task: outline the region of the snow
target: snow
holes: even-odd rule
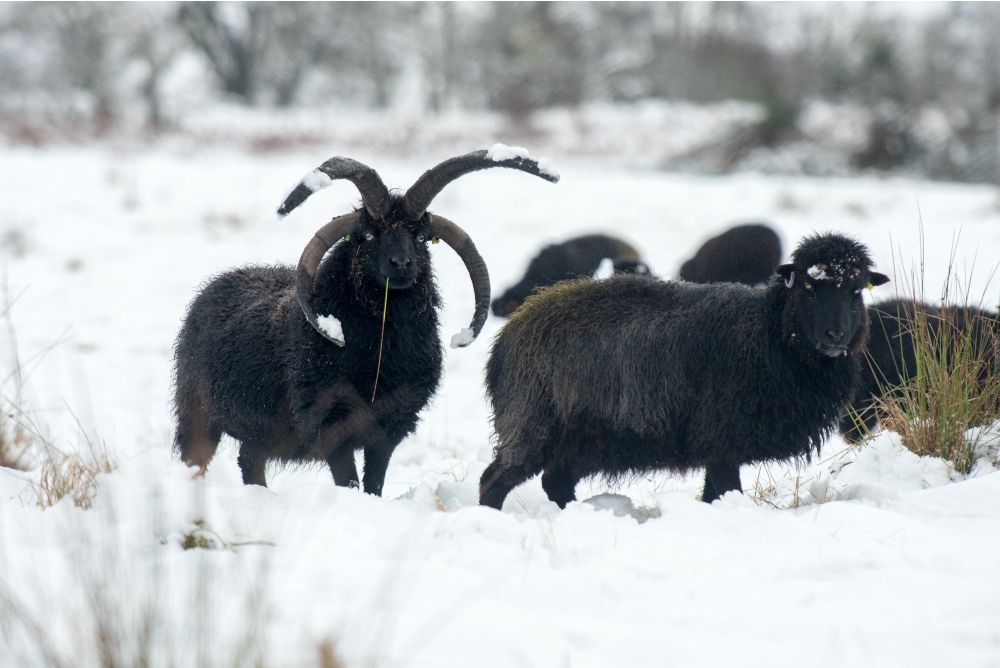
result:
[[[301,182],[314,193],[331,185],[333,182],[332,178],[324,172],[318,169],[315,169],[306,175]]]
[[[40,473],[0,469],[0,595],[14,595],[77,666],[98,665],[83,633],[94,617],[90,593],[100,591],[122,611],[122,629],[139,629],[143,606],[154,600],[167,631],[154,641],[176,665],[194,665],[199,641],[223,654],[252,630],[270,667],[316,665],[318,643],[331,638],[347,666],[661,666],[748,665],[990,666],[1000,664],[1000,476],[996,469],[1000,427],[993,426],[979,443],[985,457],[968,477],[956,476],[941,460],[912,456],[891,433],[857,449],[832,436],[813,463],[743,467],[744,495],[732,492],[709,506],[698,501],[703,473],[640,475],[617,486],[586,479],[565,511],[546,499],[537,477],[513,491],[501,512],[476,505],[478,479],[492,458],[489,414],[482,387],[489,342],[505,321],[491,317],[473,345],[447,353],[441,387],[417,429],[392,455],[382,499],[334,485],[326,466],[268,468],[268,488],[242,485],[234,443],[226,438],[203,478],[172,458],[171,347],[184,313],[200,284],[231,266],[296,262],[316,228],[357,201],[357,189],[340,182],[279,225],[270,217],[290,176],[337,153],[376,167],[389,187],[405,187],[444,156],[435,148],[389,155],[328,145],[264,154],[228,148],[155,143],[147,147],[8,148],[0,156],[0,179],[11,196],[0,201],[0,248],[4,249],[14,331],[26,381],[21,399],[54,444],[71,451],[87,437],[106,443],[119,468],[100,476],[93,509],[83,511],[67,499],[44,511],[35,506],[29,485]],[[970,270],[969,291],[995,308],[999,290],[986,279],[1000,256],[1000,195],[996,187],[884,178],[770,177],[749,173],[712,177],[589,162],[559,154],[564,180],[556,187],[496,170],[459,179],[442,192],[433,206],[468,231],[487,262],[495,292],[515,282],[539,247],[580,233],[607,231],[638,247],[656,275],[668,277],[706,240],[737,221],[768,220],[779,233],[786,253],[806,234],[836,229],[864,241],[880,270],[895,279],[865,299],[892,297],[925,246],[926,286],[942,285],[956,234],[958,271]],[[431,251],[442,296],[442,332],[461,330],[474,308],[466,270],[456,254],[436,245]],[[0,363],[6,377],[12,368],[10,333],[0,326]],[[601,143],[633,140],[594,130],[598,155]],[[51,173],[75,174],[51,190]],[[189,538],[216,549],[181,549]],[[7,653],[10,635],[0,635],[0,657]]]
[[[452,336],[450,343],[450,347],[453,349],[464,347],[470,345],[476,338],[472,328],[463,328],[460,332]]]
[[[519,158],[527,160],[532,159],[527,149],[517,146],[510,146],[500,143],[496,143],[487,151],[486,158],[493,161],[500,162]]]
[[[614,274],[614,262],[609,258],[603,258],[592,276],[593,279],[598,280],[603,280],[612,277]]]
[[[337,318],[331,315],[325,315],[323,316],[317,316],[317,322],[323,332],[329,337],[344,346],[345,340],[341,323]]]
[[[826,273],[825,270],[826,267],[821,268],[817,265],[813,265],[807,269],[808,275],[815,280],[825,280],[829,278]]]
[[[518,158],[535,162],[538,168],[541,173],[548,176],[556,182],[560,179],[559,173],[552,167],[547,159],[535,159],[531,157],[527,149],[517,146],[510,146],[500,143],[496,143],[487,151],[486,158],[493,161],[501,162]]]

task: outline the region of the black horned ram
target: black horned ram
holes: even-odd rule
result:
[[[465,174],[492,167],[515,168],[556,183],[558,176],[523,150],[501,145],[449,159],[427,171],[403,194],[390,192],[374,169],[348,158],[333,157],[302,179],[277,211],[282,217],[337,178],[351,180],[361,193],[362,206],[323,225],[307,245],[297,266],[249,266],[222,273],[203,287],[191,304],[175,345],[175,448],[183,462],[205,471],[224,432],[240,442],[238,460],[244,483],[264,485],[267,461],[327,461],[337,486],[358,486],[359,480],[354,459],[354,450],[364,450],[364,491],[380,496],[390,456],[402,439],[416,428],[419,414],[439,386],[443,354],[437,312],[441,303],[432,270],[428,243],[440,239],[456,251],[469,271],[475,296],[475,313],[470,326],[452,339],[452,347],[468,346],[478,335],[488,315],[490,288],[487,267],[469,236],[454,223],[426,209],[446,184]]]

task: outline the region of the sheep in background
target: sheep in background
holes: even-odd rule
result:
[[[603,234],[593,234],[573,238],[561,243],[546,246],[531,260],[523,278],[492,302],[493,314],[502,317],[509,317],[536,288],[548,286],[563,280],[592,276],[604,259],[611,259],[617,273],[648,273],[648,267],[641,263],[638,251],[623,240]]]
[[[910,300],[886,300],[867,307],[872,330],[866,352],[867,363],[862,365],[860,383],[849,413],[845,414],[840,421],[839,430],[844,439],[852,443],[874,430],[879,421],[875,406],[880,399],[890,392],[899,395],[899,388],[916,376],[918,368],[913,331],[918,322],[926,322],[931,340],[936,340],[940,326],[944,319],[959,333],[972,335],[974,343],[985,352],[992,348],[992,366],[988,364],[982,369],[983,381],[989,376],[996,377],[1000,372],[1000,361],[996,358],[1000,347],[1000,314],[971,307],[951,306],[946,309]],[[956,341],[953,334],[950,341]]]
[[[770,227],[762,224],[746,224],[734,227],[704,243],[693,257],[683,264],[678,275],[682,280],[697,283],[733,282],[754,285],[765,283],[769,280],[782,258],[780,239]]]
[[[487,365],[486,384],[496,436],[495,459],[481,475],[480,502],[498,509],[513,488],[540,471],[544,490],[561,508],[574,498],[578,480],[597,473],[614,478],[637,472],[707,468],[703,498],[708,503],[730,490],[741,490],[739,467],[747,463],[809,456],[835,426],[857,383],[868,333],[868,317],[860,293],[866,286],[883,284],[890,279],[873,271],[867,248],[846,236],[827,234],[806,238],[766,288],[757,289],[733,283],[698,285],[682,282],[662,282],[634,276],[616,276],[604,281],[573,281],[558,284],[528,299],[496,336]]]
[[[314,192],[337,179],[350,179],[362,194],[362,207],[323,226],[307,245],[297,266],[251,266],[230,271],[211,280],[193,300],[175,345],[175,448],[184,462],[204,470],[213,457],[223,432],[240,441],[239,462],[245,484],[265,485],[265,465],[268,460],[299,461],[326,460],[338,486],[358,486],[354,450],[365,450],[364,491],[380,495],[389,459],[397,444],[415,429],[419,413],[439,386],[443,355],[436,312],[440,303],[427,243],[440,238],[464,260],[474,287],[476,306],[471,326],[452,339],[452,347],[468,346],[477,336],[486,320],[490,294],[488,269],[468,235],[453,222],[427,212],[428,205],[447,184],[466,173],[497,166],[518,169],[555,182],[559,177],[520,149],[498,146],[450,159],[425,172],[405,194],[391,193],[374,170],[351,159],[334,157],[306,176],[282,204],[278,215],[288,214]]]

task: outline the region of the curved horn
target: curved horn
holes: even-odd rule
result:
[[[346,179],[352,181],[359,191],[367,211],[374,219],[380,219],[387,213],[392,203],[392,198],[387,188],[377,173],[371,168],[350,158],[333,157],[305,176],[287,197],[277,211],[279,217],[284,217],[317,191],[329,186],[333,180]]]
[[[501,167],[517,169],[540,177],[554,183],[559,181],[560,175],[546,165],[546,160],[537,160],[530,157],[527,150],[519,147],[509,147],[502,144],[496,144],[488,150],[480,150],[447,160],[428,170],[409,188],[404,197],[404,211],[413,219],[420,218],[433,200],[445,186],[454,180],[468,173],[488,168]]]
[[[355,230],[360,216],[357,211],[335,218],[318,230],[305,248],[298,263],[296,275],[296,297],[307,320],[324,337],[340,346],[344,346],[343,333],[338,339],[335,332],[328,332],[319,323],[312,304],[313,290],[316,272],[322,259],[330,248],[341,239]]]
[[[468,270],[473,285],[475,300],[475,312],[469,327],[451,338],[451,348],[465,347],[472,343],[479,334],[486,320],[490,303],[490,282],[487,266],[468,234],[456,224],[446,218],[431,214],[430,219],[430,233],[443,241],[456,251]]]

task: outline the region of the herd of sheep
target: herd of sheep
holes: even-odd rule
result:
[[[539,472],[546,495],[561,507],[574,500],[577,481],[594,474],[612,478],[653,470],[705,469],[704,502],[741,488],[739,470],[743,464],[810,456],[834,429],[855,440],[861,427],[846,416],[852,407],[867,429],[875,427],[873,404],[882,392],[916,373],[912,335],[902,323],[907,309],[932,307],[890,301],[865,308],[862,291],[887,282],[861,242],[834,232],[803,238],[784,265],[778,236],[764,224],[739,225],[710,240],[679,270],[679,280],[658,280],[632,245],[608,235],[588,235],[546,247],[531,262],[523,279],[492,302],[494,315],[510,318],[493,340],[485,376],[496,440],[493,459],[480,480],[480,504],[500,509],[510,490]],[[390,190],[372,168],[347,158],[332,158],[305,176],[277,211],[283,216],[337,178],[354,182],[363,205],[321,227],[307,246],[297,266],[252,266],[228,271],[211,280],[191,303],[175,346],[175,448],[182,460],[203,474],[225,433],[238,441],[243,483],[264,485],[267,461],[327,461],[336,484],[380,495],[392,452],[414,428],[442,378],[443,352],[437,312],[440,302],[427,245],[443,239],[466,263],[477,303],[470,327],[451,338],[452,348],[469,345],[480,333],[491,305],[488,269],[469,236],[456,224],[426,210],[446,184],[472,171],[495,167],[513,168],[557,183],[559,175],[524,150],[499,145],[442,162],[426,172],[403,194]],[[997,314],[976,312],[965,319],[977,323],[977,336],[998,336]],[[614,271],[608,279],[591,278],[604,262]],[[364,476],[359,478],[353,454],[364,450]]]

